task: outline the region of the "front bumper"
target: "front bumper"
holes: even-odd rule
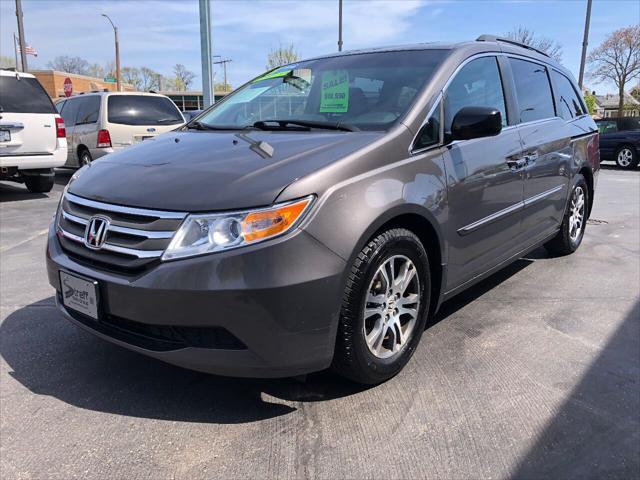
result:
[[[59,308],[67,319],[100,337],[132,350],[185,368],[229,376],[270,377],[293,376],[320,370],[329,366],[332,360],[345,264],[343,260],[307,234],[301,231],[269,243],[232,251],[157,264],[140,274],[132,275],[109,272],[76,261],[64,252],[51,226],[49,233],[47,251],[47,269],[50,284],[56,289]],[[96,321],[65,308],[60,301],[60,269],[98,281],[100,320]],[[173,343],[166,339],[170,332],[172,342],[186,331],[196,333],[199,340]],[[210,344],[203,345],[203,339],[214,338]]]

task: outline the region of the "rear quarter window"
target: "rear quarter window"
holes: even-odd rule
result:
[[[546,67],[540,64],[513,58],[509,58],[512,69],[516,90],[516,94],[519,106],[519,111],[520,123],[523,123],[555,117],[555,111],[551,87]]]
[[[567,77],[560,73],[552,69],[555,90],[555,94],[558,107],[558,113],[563,119],[568,120],[578,117],[584,114],[585,112],[579,97],[571,82]]]
[[[112,95],[108,97],[108,121],[111,123],[129,125],[170,125],[183,123],[183,119],[179,111],[175,105],[170,99],[163,97],[136,95]]]
[[[50,98],[37,79],[33,78],[20,77],[12,75],[8,76],[0,76],[0,105],[4,112],[17,113],[55,114],[56,110]]]

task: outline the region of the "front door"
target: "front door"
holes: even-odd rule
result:
[[[507,117],[501,77],[496,57],[488,56],[472,60],[460,70],[447,88],[444,97],[444,123],[445,135],[450,131],[453,117],[462,108],[468,106],[492,107],[501,110],[503,121],[503,130],[498,136],[453,142],[445,149],[444,158],[447,177],[449,214],[445,227],[449,245],[447,290],[452,290],[516,253],[522,241],[523,168],[519,161],[522,150],[517,128],[507,126]]]

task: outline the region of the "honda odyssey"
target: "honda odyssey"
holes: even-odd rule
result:
[[[64,193],[48,237],[47,258],[49,281],[57,291],[58,306],[68,320],[120,346],[187,368],[224,375],[266,377],[292,376],[329,368],[360,383],[379,383],[398,373],[415,352],[428,319],[444,301],[542,244],[555,255],[571,254],[580,246],[592,205],[599,164],[598,133],[570,72],[546,55],[526,46],[484,35],[475,41],[457,44],[428,44],[331,54],[274,69],[247,83],[182,128],[99,160],[77,172]]]

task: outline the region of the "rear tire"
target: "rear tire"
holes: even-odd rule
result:
[[[48,176],[40,175],[36,175],[32,176],[25,176],[25,184],[28,190],[32,193],[47,193],[51,191],[54,185],[54,179],[53,175]]]
[[[79,166],[82,167],[86,165],[89,165],[92,161],[92,157],[89,151],[85,149],[80,152],[79,157]]]
[[[394,376],[404,367],[415,351],[424,330],[429,307],[431,291],[428,256],[418,237],[409,230],[398,228],[383,232],[370,241],[360,252],[352,265],[343,296],[334,358],[332,367],[335,372],[354,381],[365,384],[378,384]]]
[[[617,149],[615,155],[615,159],[616,163],[620,168],[629,170],[638,167],[638,158],[636,150],[631,146],[627,145],[623,145]]]
[[[561,256],[568,255],[576,251],[580,245],[584,236],[588,216],[589,196],[589,191],[584,177],[580,174],[578,174],[567,206],[567,210],[563,219],[560,230],[556,236],[544,245],[549,252],[555,255]]]

